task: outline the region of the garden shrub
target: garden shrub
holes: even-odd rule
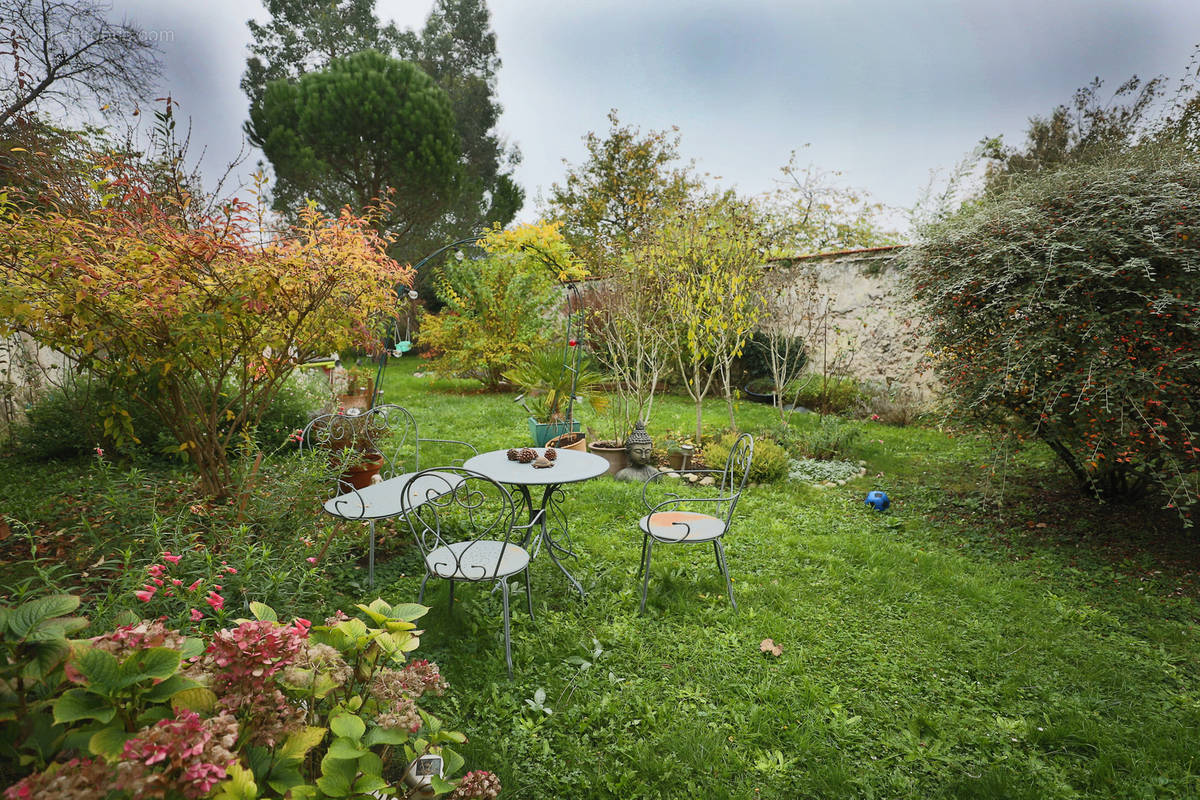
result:
[[[826,413],[840,413],[852,410],[860,400],[862,391],[857,381],[853,378],[841,376],[832,376],[824,377],[816,373],[804,375],[787,385],[784,398],[786,403],[802,406],[811,410],[820,410]]]
[[[478,242],[487,254],[479,259],[449,258],[443,267],[437,295],[446,304],[442,311],[422,317],[419,345],[434,354],[434,369],[479,380],[492,391],[501,387],[504,374],[535,349],[549,345],[553,326],[548,318],[561,297],[560,281],[582,277],[583,271],[574,260],[555,224],[524,225],[511,231],[491,230]]]
[[[285,625],[265,603],[250,604],[254,619],[240,619],[211,634],[173,627],[161,620],[138,620],[71,646],[65,637],[88,623],[67,615],[79,604],[76,597],[58,595],[0,609],[0,670],[16,690],[0,695],[0,727],[14,736],[1,751],[0,775],[21,780],[6,790],[6,797],[99,797],[246,798],[392,795],[408,763],[429,751],[441,755],[447,779],[462,768],[464,761],[449,745],[467,741],[417,705],[424,695],[442,695],[448,687],[434,664],[404,656],[419,644],[414,622],[429,610],[413,603],[393,607],[381,600],[356,607],[356,617],[339,612],[318,625],[300,617]],[[479,797],[484,789],[500,789],[494,775],[471,773],[458,786],[456,797]],[[433,788],[443,793],[456,787],[439,777]]]
[[[926,411],[914,391],[908,387],[897,385],[890,388],[880,383],[865,383],[862,388],[855,411],[857,417],[889,425],[902,427],[913,423]]]
[[[762,483],[777,482],[788,475],[789,461],[787,451],[773,440],[765,436],[756,436],[754,440],[754,450],[749,478],[749,482]],[[704,461],[712,468],[723,468],[738,435],[734,433],[728,433],[704,447]]]
[[[757,379],[770,380],[772,373],[769,355],[773,346],[777,347],[779,352],[787,352],[789,356],[784,368],[784,375],[798,375],[807,362],[807,355],[803,340],[799,337],[788,337],[790,341],[773,344],[769,336],[761,331],[755,331],[749,338],[743,350],[738,363],[743,381],[748,382]]]
[[[1200,361],[1196,355],[1200,331],[1200,218],[1196,199],[1200,192],[1200,160],[1166,145],[1147,145],[1107,159],[1023,176],[951,217],[922,230],[920,243],[906,254],[910,282],[926,320],[936,368],[958,413],[995,424],[1019,437],[1036,437],[1043,440],[1091,493],[1104,498],[1133,494],[1154,483],[1186,517],[1200,494]]]
[[[244,431],[256,428],[283,380],[304,360],[356,342],[379,345],[378,322],[395,309],[397,284],[411,284],[412,272],[387,256],[388,242],[373,225],[386,213],[386,202],[357,215],[345,209],[328,216],[307,205],[292,228],[263,228],[263,209],[233,198],[223,202],[193,194],[168,114],[160,114],[162,150],[142,157],[124,151],[96,152],[84,175],[59,180],[53,163],[30,165],[30,172],[43,172],[53,181],[41,187],[36,198],[0,192],[0,238],[7,244],[0,258],[6,279],[0,283],[0,334],[19,331],[60,352],[153,411],[190,459],[207,495],[225,498],[235,489],[229,454]],[[129,408],[101,408],[106,432],[117,438],[131,434]]]
[[[847,481],[860,476],[861,468],[854,462],[834,460],[823,460],[803,458],[791,461],[788,476],[791,480],[801,481],[820,484],[828,482]]]
[[[97,446],[110,453],[139,458],[179,455],[179,443],[159,417],[135,400],[126,387],[108,385],[100,379],[76,373],[63,380],[61,386],[51,389],[26,410],[25,418],[15,426],[14,450],[17,455],[35,461],[91,455]],[[265,449],[273,449],[292,431],[305,425],[311,413],[327,404],[329,399],[328,384],[323,375],[312,371],[296,371],[283,380],[263,414],[255,431],[255,446]],[[103,411],[114,407],[129,410],[127,435],[116,437],[103,425]],[[241,411],[240,406],[233,406],[234,413]]]
[[[799,455],[814,459],[823,460],[834,459],[840,456],[850,455],[853,442],[860,436],[861,430],[855,425],[836,417],[823,417],[813,429],[804,433],[797,449]]]

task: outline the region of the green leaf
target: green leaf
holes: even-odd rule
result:
[[[133,612],[127,609],[121,611],[116,617],[114,621],[117,626],[136,625],[139,621],[139,617]]]
[[[375,774],[364,774],[355,781],[352,788],[356,792],[362,794],[370,794],[385,788],[390,784],[379,775]]]
[[[406,603],[391,607],[391,617],[410,621],[414,621],[424,616],[430,611],[430,607],[425,606],[413,603]]]
[[[147,679],[165,679],[175,674],[181,664],[181,655],[179,651],[163,647],[155,647],[142,651],[136,651],[125,659],[120,668],[119,685],[124,688]]]
[[[79,652],[74,656],[73,665],[89,684],[106,693],[110,693],[118,689],[121,676],[121,670],[116,658],[107,652],[89,647]]]
[[[70,656],[71,648],[68,642],[64,640],[41,642],[34,647],[30,660],[24,666],[21,673],[24,678],[36,681],[47,676]]]
[[[184,709],[203,714],[207,714],[215,708],[218,697],[210,690],[201,686],[193,686],[174,693],[171,697],[172,706],[178,709]]]
[[[197,688],[202,688],[198,682],[180,675],[176,674],[151,687],[142,697],[147,701],[156,703],[167,701],[179,693]]]
[[[235,762],[227,770],[228,779],[219,785],[219,790],[213,800],[253,800],[258,797],[258,787],[250,770]]]
[[[411,734],[407,730],[399,729],[392,729],[376,726],[372,728],[363,741],[364,745],[370,747],[381,744],[388,745],[395,745],[407,743],[411,738]]]
[[[309,726],[294,732],[288,736],[279,751],[279,756],[287,758],[299,758],[305,755],[314,747],[321,742],[327,732],[326,728]]]
[[[440,754],[442,755],[444,762],[443,772],[447,775],[454,775],[465,765],[465,759],[460,754],[448,747],[443,747]]]
[[[365,724],[362,719],[352,714],[347,714],[343,713],[335,716],[330,721],[330,728],[336,736],[345,737],[358,742],[365,732],[366,728]]]
[[[441,730],[442,724],[439,718],[423,710],[417,709],[426,727],[430,733],[436,733]]]
[[[351,759],[355,760],[365,755],[368,751],[359,746],[357,740],[339,736],[335,738],[327,752],[328,757],[342,759]]]
[[[126,741],[133,735],[127,734],[119,724],[111,724],[93,733],[88,742],[88,749],[92,754],[103,756],[109,759],[116,759],[122,752]]]
[[[358,769],[357,761],[340,759],[326,755],[321,762],[321,775],[316,782],[319,789],[330,797],[345,797],[350,793],[352,782],[357,775]]]
[[[115,710],[105,698],[84,688],[75,688],[65,692],[53,703],[53,714],[55,723],[67,723],[85,719],[94,719],[104,723],[111,721],[115,715]]]
[[[72,595],[52,595],[23,603],[11,612],[7,625],[17,639],[23,639],[44,622],[53,618],[64,616],[74,611],[79,606],[80,598]]]
[[[249,608],[256,620],[263,621],[278,622],[278,615],[271,607],[263,603],[252,600],[249,604]]]
[[[436,795],[452,792],[456,788],[457,784],[453,782],[444,779],[436,775],[430,776],[430,784]]]
[[[41,642],[59,640],[88,626],[89,621],[82,617],[60,617],[44,620],[28,635],[27,640],[33,642]]]

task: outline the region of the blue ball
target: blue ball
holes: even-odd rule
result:
[[[890,505],[890,501],[886,493],[881,491],[871,491],[866,495],[865,504],[873,508],[877,511],[881,512],[887,509]]]

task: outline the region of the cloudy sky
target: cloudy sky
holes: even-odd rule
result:
[[[538,196],[563,175],[563,159],[576,164],[583,158],[582,137],[590,130],[605,130],[608,109],[617,108],[622,121],[647,129],[679,126],[683,153],[701,169],[750,194],[770,189],[792,150],[802,149],[799,161],[842,173],[846,185],[865,188],[877,199],[895,207],[911,206],[934,172],[946,173],[984,136],[999,134],[1019,142],[1027,119],[1069,99],[1074,90],[1100,75],[1111,90],[1132,74],[1182,76],[1200,36],[1200,2],[1192,0],[649,0],[490,0],[502,64],[498,92],[504,108],[500,133],[524,153],[516,176],[530,197],[520,219],[535,218]],[[206,147],[205,172],[212,177],[238,151],[247,104],[238,87],[249,38],[245,22],[250,15],[264,17],[260,4],[236,0],[114,0],[114,14],[128,16],[161,40],[166,68],[165,84],[192,119],[193,152]],[[404,27],[420,27],[434,0],[379,0],[378,13]]]

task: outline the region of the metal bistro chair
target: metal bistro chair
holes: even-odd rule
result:
[[[734,511],[748,478],[753,456],[754,439],[748,434],[742,434],[733,445],[723,470],[709,469],[687,470],[694,473],[711,473],[720,475],[716,496],[704,497],[685,496],[665,491],[666,500],[651,503],[648,493],[651,484],[661,481],[662,475],[653,476],[643,484],[643,503],[649,512],[638,521],[643,534],[641,572],[643,579],[640,613],[644,613],[646,601],[652,552],[655,544],[695,544],[712,543],[718,567],[725,579],[731,604],[737,609],[721,538],[729,531]],[[712,512],[685,510],[694,507]]]
[[[479,452],[467,442],[420,437],[415,417],[405,408],[392,404],[383,404],[358,413],[340,412],[315,417],[303,430],[300,443],[301,453],[319,451],[329,456],[321,465],[331,487],[323,509],[331,515],[346,520],[368,520],[370,527],[368,584],[374,585],[376,520],[396,516],[403,512],[399,491],[421,468],[420,458],[422,446],[429,444],[446,444],[464,447],[474,456]],[[361,488],[351,484],[347,467],[368,456],[379,465],[378,480]],[[465,458],[453,461],[454,466],[462,464]],[[322,556],[329,543],[328,537],[322,549]]]
[[[426,573],[421,583],[418,602],[423,602],[425,587],[431,576],[450,581],[450,604],[453,605],[455,583],[494,581],[501,589],[506,663],[509,677],[513,675],[511,649],[509,592],[508,577],[524,572],[528,609],[532,620],[533,610],[529,568],[530,554],[521,544],[530,534],[533,523],[517,524],[518,508],[508,490],[492,478],[465,468],[448,468],[416,474],[407,482],[401,494],[403,513],[422,552]]]

